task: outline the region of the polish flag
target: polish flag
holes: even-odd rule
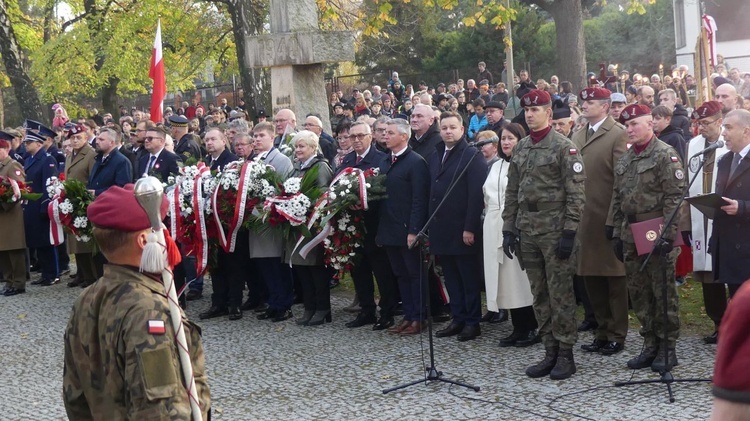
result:
[[[163,103],[166,93],[165,73],[162,52],[161,28],[159,19],[157,26],[157,30],[154,42],[150,67],[149,76],[153,81],[153,90],[150,110],[151,116],[151,120],[156,123],[162,122],[163,117],[162,113],[163,107]]]

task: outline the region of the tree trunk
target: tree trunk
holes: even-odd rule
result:
[[[551,14],[555,22],[557,55],[557,72],[561,81],[566,80],[572,82],[575,92],[587,87],[586,76],[586,62],[585,43],[583,27],[583,9],[581,0],[534,0],[536,4]]]
[[[119,82],[119,78],[115,77],[110,77],[107,84],[101,88],[102,103],[102,107],[104,111],[100,114],[110,113],[114,116],[119,115],[118,102],[117,90]]]
[[[264,22],[265,14],[265,9],[261,4],[256,4],[251,0],[234,0],[226,3],[231,17],[241,82],[243,90],[243,99],[245,103],[245,110],[252,120],[256,118],[258,109],[262,107],[262,102],[256,97],[255,92],[270,92],[264,79],[262,70],[250,67],[247,60],[245,37],[257,35]]]
[[[5,127],[5,119],[4,121],[5,115],[4,93],[1,87],[0,87],[0,127]]]
[[[17,100],[19,103],[23,117],[40,121],[44,121],[44,115],[37,91],[34,86],[23,65],[23,54],[21,48],[18,43],[10,21],[7,12],[5,0],[0,0],[0,53]]]

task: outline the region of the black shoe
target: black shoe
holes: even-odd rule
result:
[[[463,330],[465,325],[461,323],[454,323],[449,324],[445,329],[439,330],[435,333],[435,337],[441,338],[446,337],[454,336],[460,334]]]
[[[331,279],[329,282],[329,289],[333,289],[339,286],[340,285],[340,281],[337,279]]]
[[[572,349],[561,349],[558,354],[557,361],[555,366],[550,373],[550,378],[553,380],[563,380],[569,378],[576,372],[576,368],[573,355]]]
[[[718,340],[718,330],[716,330],[710,335],[703,338],[704,343],[707,344],[717,344]]]
[[[477,339],[481,334],[481,329],[479,325],[475,325],[473,326],[465,326],[461,332],[458,335],[457,339],[461,342]]]
[[[279,322],[284,321],[293,317],[293,313],[290,309],[289,310],[277,312],[273,318],[272,317],[272,322]],[[308,322],[309,326],[310,322]]]
[[[25,289],[7,288],[6,288],[3,293],[4,296],[12,296],[25,293],[26,291]]]
[[[517,340],[514,346],[517,347],[528,347],[536,344],[541,342],[541,339],[536,330],[531,330],[518,339]]]
[[[228,319],[231,320],[238,320],[242,318],[243,314],[239,307],[230,307],[228,311]]]
[[[321,325],[325,323],[329,323],[332,321],[331,310],[323,310],[321,311],[316,311],[313,316],[307,324],[307,326],[314,326]]]
[[[189,301],[193,301],[198,300],[202,298],[202,291],[194,290],[189,290],[186,295],[186,300]]]
[[[254,309],[254,310],[255,313],[260,314],[265,313],[269,310],[269,306],[267,303],[263,303],[259,305]]]
[[[433,322],[438,323],[445,322],[451,320],[452,317],[450,313],[445,312],[441,312],[432,316],[433,320]]]
[[[31,282],[31,285],[41,285],[45,280],[41,277]]]
[[[624,349],[624,344],[615,341],[611,341],[604,346],[599,349],[599,353],[603,355],[607,355],[607,356],[616,354],[620,352]]]
[[[71,272],[70,268],[68,266],[60,271],[60,276],[67,275],[69,275]]]
[[[302,326],[306,326],[310,320],[311,320],[314,315],[315,312],[311,310],[305,310],[302,317],[296,320],[295,321],[296,324]]]
[[[585,320],[579,325],[578,329],[577,327],[578,332],[592,331],[598,328],[598,323],[594,321]]]
[[[404,312],[402,302],[399,302],[393,312],[394,316],[403,316],[404,314]]]
[[[346,323],[345,326],[349,328],[354,328],[361,327],[367,325],[376,323],[377,319],[374,314],[367,314],[360,312],[355,319],[351,321]]]
[[[46,279],[42,281],[39,285],[42,286],[51,286],[56,284],[60,282],[60,278],[49,278],[51,279]]]
[[[657,351],[659,350],[655,347],[648,347],[640,354],[627,362],[627,366],[632,369],[640,369],[650,367],[656,358]]]
[[[266,310],[261,313],[259,313],[256,309],[257,319],[260,320],[274,319],[279,311],[268,308]]]
[[[73,280],[67,283],[67,287],[77,287],[81,286],[82,283],[83,285],[83,279],[81,278],[74,278]]]
[[[211,306],[208,310],[199,314],[199,318],[203,320],[208,319],[224,316],[229,314],[226,307]]]
[[[556,365],[558,357],[558,347],[548,348],[545,351],[545,355],[544,359],[540,362],[534,365],[527,368],[525,372],[526,375],[532,378],[538,378],[546,376],[550,374],[553,369]]]
[[[95,282],[97,281],[93,280],[84,280],[80,285],[81,288],[85,288],[91,285]]]
[[[304,302],[304,297],[300,295],[298,296],[294,296],[293,300],[293,304],[303,304]]]
[[[607,340],[604,340],[594,339],[592,343],[588,345],[582,345],[581,348],[583,351],[590,352],[598,352],[609,343]]]
[[[480,322],[487,323],[499,323],[508,320],[508,315],[506,310],[500,308],[499,312],[488,311],[480,320]]]
[[[510,347],[515,345],[517,341],[524,333],[518,330],[514,329],[512,333],[510,335],[500,339],[499,343],[499,347]]]
[[[668,349],[667,356],[667,362],[665,365],[664,351],[662,347],[658,352],[654,360],[651,365],[652,371],[656,372],[663,373],[667,371],[671,371],[671,369],[679,364],[676,356],[676,352],[674,348]]]
[[[375,324],[372,329],[375,331],[384,330],[394,326],[395,323],[393,318],[391,317],[381,317]]]
[[[256,301],[252,300],[249,297],[239,308],[243,311],[250,311],[254,310],[259,307],[260,304]]]

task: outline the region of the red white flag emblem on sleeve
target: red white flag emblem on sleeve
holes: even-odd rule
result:
[[[161,28],[159,19],[153,47],[149,73],[149,77],[153,80],[153,88],[150,111],[151,115],[151,120],[157,122],[161,122],[163,118],[162,114],[163,106],[163,101],[166,95],[165,70],[162,54]]]
[[[156,335],[160,335],[165,334],[165,322],[161,320],[149,320],[148,323],[148,333],[151,334]]]

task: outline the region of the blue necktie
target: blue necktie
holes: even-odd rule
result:
[[[149,160],[149,162],[147,166],[147,169],[145,173],[148,174],[150,173],[156,160],[156,156],[154,156],[152,155]]]

